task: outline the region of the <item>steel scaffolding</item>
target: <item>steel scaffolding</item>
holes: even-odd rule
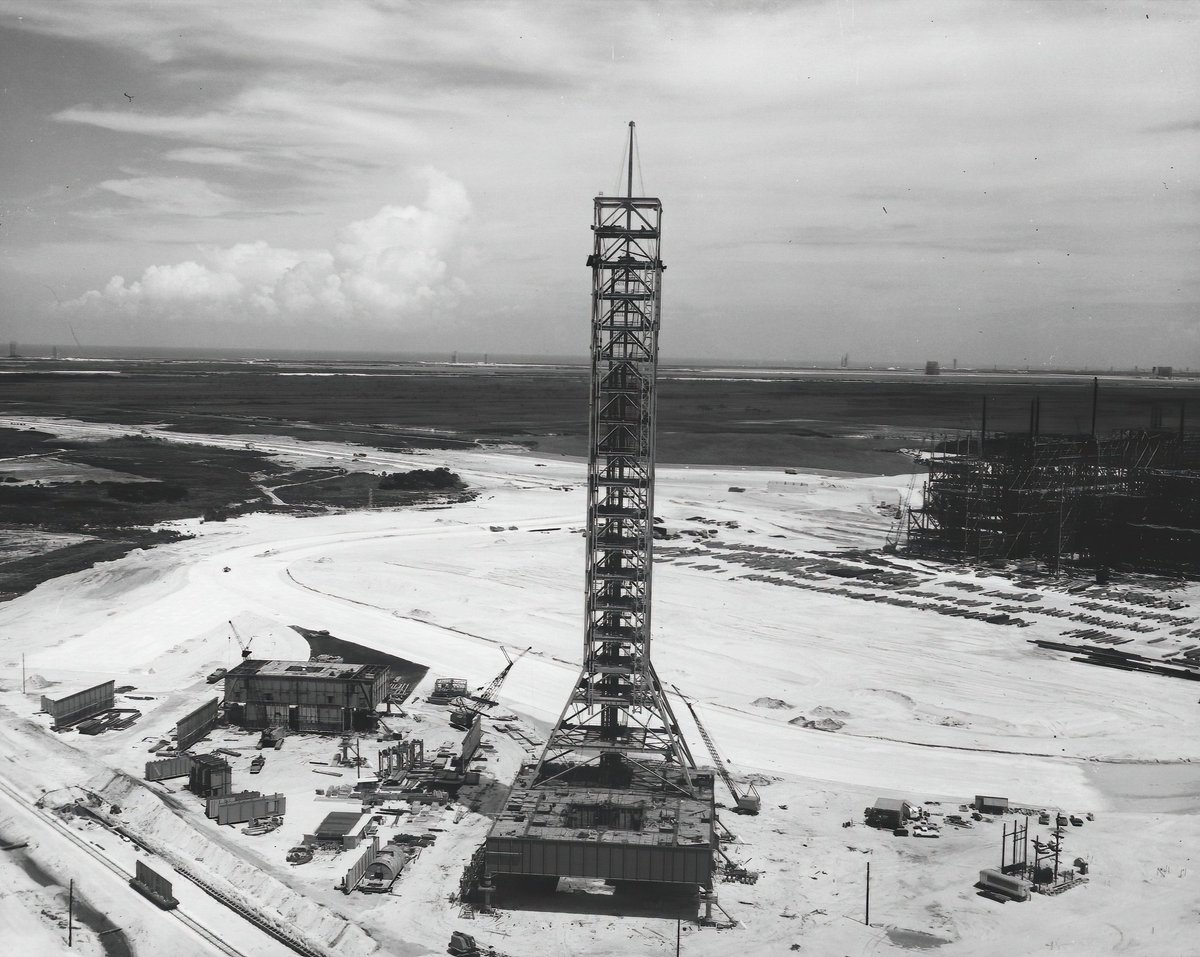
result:
[[[662,205],[659,199],[632,196],[633,127],[630,123],[628,195],[594,198],[593,251],[586,264],[592,269],[590,428],[586,554],[585,627],[583,669],[540,760],[538,780],[557,774],[566,760],[598,765],[601,786],[617,786],[644,775],[648,761],[667,762],[687,780],[694,763],[651,661],[651,623],[656,381],[663,264],[660,255]]]
[[[1155,430],[1127,430],[1099,440],[1089,437],[990,436],[980,453],[959,454],[960,444],[942,443],[956,452],[932,458],[920,505],[909,509],[906,548],[914,553],[947,560],[970,561],[1035,557],[1049,560],[1056,566],[1067,557],[1095,565],[1121,565],[1193,575],[1200,574],[1200,519],[1194,497],[1198,487],[1195,470],[1200,464],[1200,437]]]

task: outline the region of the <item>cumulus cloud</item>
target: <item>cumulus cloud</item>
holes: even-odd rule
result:
[[[300,250],[274,246],[262,241],[242,243],[227,247],[200,247],[198,257],[180,263],[150,266],[135,281],[114,275],[103,288],[92,290],[60,306],[74,317],[101,318],[120,316],[139,319],[184,321],[194,319],[253,322],[264,319],[303,321],[377,321],[422,315],[451,308],[469,291],[465,282],[454,273],[463,227],[472,213],[469,198],[462,184],[435,170],[425,171],[428,193],[422,206],[385,205],[374,216],[345,225],[329,248]]]

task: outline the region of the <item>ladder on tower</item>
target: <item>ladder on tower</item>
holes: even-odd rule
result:
[[[745,814],[758,815],[761,805],[760,796],[754,784],[750,783],[745,791],[738,788],[726,767],[726,763],[720,756],[713,740],[700,718],[692,702],[673,684],[672,689],[685,703],[692,715],[702,739],[706,746],[716,768],[734,799],[736,812]]]

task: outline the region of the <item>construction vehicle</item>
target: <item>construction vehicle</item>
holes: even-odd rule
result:
[[[260,749],[273,748],[278,751],[282,748],[283,742],[288,732],[287,726],[282,725],[277,725],[261,730],[260,737],[257,747]]]
[[[250,648],[254,638],[254,635],[248,640],[244,640],[231,619],[229,622],[233,637],[235,639],[241,651],[241,656],[243,660],[250,658],[251,653]]]
[[[261,772],[263,767],[265,764],[265,757],[259,753],[251,762],[250,769],[250,774],[257,774]]]
[[[531,650],[531,646],[523,650],[514,658],[509,655],[506,648],[502,644],[501,649],[508,663],[483,691],[476,695],[458,697],[451,704],[450,725],[460,730],[469,730],[476,716],[482,713],[496,704],[499,690],[505,679],[517,661]]]
[[[698,730],[708,750],[714,764],[735,801],[735,810],[739,813],[756,815],[760,812],[761,800],[755,785],[751,782],[745,791],[739,790],[726,766],[726,762],[720,757],[713,740],[705,727],[692,703],[676,686],[671,685],[675,692],[684,702],[693,716]]]
[[[478,957],[480,951],[472,935],[457,931],[452,933],[448,947],[447,952],[455,957]]]

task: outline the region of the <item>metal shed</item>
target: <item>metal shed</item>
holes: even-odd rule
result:
[[[866,823],[874,827],[887,828],[895,828],[905,825],[910,818],[915,806],[910,802],[904,799],[878,798],[872,807],[865,809],[865,815]]]

